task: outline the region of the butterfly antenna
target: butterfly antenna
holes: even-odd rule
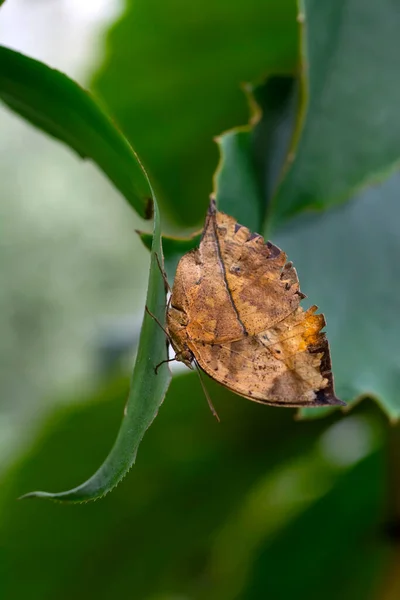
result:
[[[212,402],[205,385],[201,372],[200,368],[196,360],[194,360],[194,361],[196,368],[200,381],[202,388],[207,400],[210,409],[212,413],[217,420],[220,423],[220,419],[218,414]]]
[[[157,261],[160,272],[164,281],[164,284],[166,292],[170,292],[172,291],[168,281],[166,273],[161,264],[157,253],[155,252],[156,261]]]

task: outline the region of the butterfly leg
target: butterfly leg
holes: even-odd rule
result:
[[[161,365],[177,360],[176,357],[172,357],[174,358],[169,358],[162,361],[157,365],[156,366],[154,370],[156,375],[158,374],[158,370]]]
[[[171,343],[171,339],[169,334],[165,328],[163,326],[155,315],[148,309],[147,305],[146,304],[145,309],[146,311],[153,320],[155,321],[165,334],[169,343]],[[172,361],[176,360],[176,357],[172,358],[169,358],[162,361],[155,367],[155,374],[157,375],[159,367],[163,364],[166,363],[172,362]]]

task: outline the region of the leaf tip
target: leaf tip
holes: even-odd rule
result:
[[[17,498],[17,500],[22,500],[34,498],[52,498],[53,494],[45,492],[38,491],[35,491],[24,494]]]

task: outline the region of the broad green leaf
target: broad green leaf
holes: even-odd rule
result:
[[[345,401],[352,401],[363,396],[373,396],[393,419],[400,418],[400,381],[398,331],[400,284],[398,257],[400,253],[400,238],[398,228],[400,217],[399,193],[400,175],[396,174],[386,182],[363,192],[350,203],[320,215],[298,217],[283,230],[274,234],[274,241],[288,253],[289,258],[293,260],[299,275],[301,287],[311,303],[317,304],[326,317],[328,338],[330,342],[337,395]],[[319,408],[312,415],[319,415]]]
[[[104,63],[93,84],[134,145],[149,171],[163,212],[168,212],[175,221],[185,225],[198,225],[203,219],[211,190],[211,179],[218,161],[218,151],[212,139],[223,131],[247,122],[246,100],[240,89],[241,83],[257,80],[269,73],[295,73],[298,65],[298,29],[296,21],[296,0],[250,0],[245,3],[239,0],[192,0],[189,11],[186,1],[128,0],[124,14],[110,31]]]
[[[82,484],[68,491],[56,493],[44,492],[32,492],[23,497],[37,497],[69,502],[84,502],[104,496],[120,482],[135,462],[138,447],[146,431],[156,416],[166,393],[171,377],[168,367],[164,363],[155,374],[155,367],[167,358],[165,334],[155,320],[145,312],[136,360],[131,381],[131,386],[120,429],[116,441],[107,458],[93,476]],[[162,262],[162,255],[160,221],[156,202],[154,199],[154,227],[148,288],[146,305],[153,315],[162,323],[165,318],[165,289],[157,258]]]
[[[234,216],[241,223],[246,225],[253,231],[261,230],[263,218],[263,205],[264,201],[260,183],[256,175],[256,170],[253,158],[252,132],[247,128],[226,133],[218,139],[221,156],[220,166],[215,177],[217,189],[216,195],[218,207],[222,211]],[[234,171],[226,167],[233,162],[241,167]]]
[[[396,332],[399,291],[396,276],[396,257],[400,251],[396,227],[398,212],[396,198],[399,178],[363,193],[356,201],[318,216],[300,218],[277,230],[277,224],[290,215],[285,209],[291,205],[294,214],[305,199],[299,179],[294,183],[294,174],[302,173],[304,186],[313,185],[313,175],[319,178],[318,196],[322,206],[329,206],[336,185],[347,185],[347,195],[355,190],[346,173],[355,172],[353,167],[362,163],[371,179],[378,173],[375,169],[379,162],[373,163],[371,157],[387,159],[389,146],[394,150],[396,143],[395,104],[389,91],[383,96],[374,81],[379,77],[384,83],[389,81],[393,60],[385,60],[389,39],[385,40],[381,54],[377,43],[372,47],[374,78],[365,77],[367,55],[359,52],[359,31],[371,23],[360,18],[360,27],[349,28],[360,4],[352,0],[341,21],[333,20],[332,24],[338,32],[346,33],[348,46],[344,58],[341,48],[337,57],[344,61],[341,72],[336,73],[336,62],[331,64],[329,50],[312,53],[318,69],[310,59],[310,79],[315,73],[324,74],[324,86],[318,78],[312,83],[305,127],[297,149],[291,144],[296,156],[293,168],[286,171],[277,195],[270,205],[270,217],[266,228],[268,237],[286,252],[297,268],[302,289],[326,316],[328,338],[331,344],[333,366],[338,396],[349,403],[363,396],[375,397],[393,420],[400,416],[400,376]],[[313,3],[307,1],[309,36],[324,31],[317,40],[322,46],[329,37],[330,24],[316,29],[315,19],[320,18],[330,5],[332,15],[342,3]],[[339,90],[341,94],[354,93],[358,99],[356,124],[357,132],[347,124],[342,101],[331,102],[326,89],[332,94]],[[246,170],[248,161],[232,156],[225,156],[226,181],[230,172],[237,178],[241,170]],[[394,34],[387,11],[389,5],[385,2],[378,7],[382,14],[377,20],[374,36],[385,23],[389,34]],[[374,87],[363,105],[363,97],[357,97],[359,88],[365,92],[367,83]],[[253,192],[255,186],[249,186],[248,203],[258,204],[258,195]],[[261,144],[258,151],[261,157],[268,155],[269,147]],[[320,128],[311,124],[319,122],[328,114],[330,121]],[[365,106],[372,111],[373,101],[377,105],[370,119],[364,111]],[[302,413],[317,416],[325,411],[313,409]],[[382,132],[376,131],[378,114],[382,117]],[[335,48],[342,38],[339,34],[331,49],[336,60]],[[369,2],[365,5],[368,15],[374,9]],[[348,109],[350,115],[356,109],[350,102]],[[393,120],[393,129],[388,125],[388,114]],[[330,108],[330,113],[323,112],[321,106]],[[386,166],[393,166],[393,159],[386,161]],[[351,84],[346,78],[352,72]],[[236,202],[243,200],[238,192]],[[332,147],[328,133],[332,133]],[[294,141],[299,133],[294,130]],[[324,169],[321,160],[326,160]]]
[[[275,76],[268,78],[265,84],[254,87],[247,86],[247,93],[251,116],[249,126],[234,129],[220,136],[217,140],[220,152],[220,162],[214,177],[214,192],[219,210],[234,216],[238,221],[254,231],[262,231],[268,202],[276,185],[285,162],[293,121],[297,91],[294,79],[290,77]],[[172,284],[178,262],[182,255],[199,246],[201,235],[201,231],[190,238],[180,238],[163,236],[163,246],[166,270],[170,284]],[[151,248],[151,234],[138,232],[145,247]]]
[[[400,418],[400,373],[398,365],[397,323],[400,289],[396,272],[396,261],[400,251],[400,238],[396,229],[400,214],[397,200],[400,176],[396,175],[385,183],[365,191],[355,200],[319,215],[309,216],[303,215],[278,230],[271,230],[267,222],[268,237],[287,253],[298,271],[301,289],[309,297],[303,304],[317,304],[326,317],[328,339],[330,343],[337,396],[343,400],[350,403],[361,397],[369,396],[376,399],[392,419]],[[326,413],[326,409],[307,409],[300,414],[316,417]],[[226,163],[226,171],[242,169],[245,162]],[[257,202],[257,197],[249,198],[248,202]]]
[[[268,206],[286,161],[294,120],[297,96],[296,82],[292,77],[272,76],[263,84],[252,88],[248,86],[247,91],[251,113],[250,124],[246,127],[236,128],[220,136],[217,140],[220,151],[220,162],[214,178],[216,191],[215,193],[219,209],[233,216],[252,231],[262,231]]]
[[[294,162],[282,184],[271,208],[270,218],[272,224],[282,223],[286,219],[307,209],[321,210],[338,204],[350,198],[360,187],[384,178],[400,163],[400,121],[398,116],[400,103],[400,84],[398,76],[398,33],[400,29],[400,12],[394,0],[323,0],[301,0],[303,38],[302,42],[304,83],[307,89],[308,105],[299,115],[298,134],[305,113],[305,118],[298,147],[293,147]]]
[[[107,115],[87,92],[67,76],[38,61],[0,45],[0,98],[7,106],[41,130],[66,144],[84,158],[89,158],[97,164],[142,218],[151,218],[152,212],[151,190],[146,176],[137,156],[127,141]]]

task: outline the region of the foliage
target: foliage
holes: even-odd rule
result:
[[[211,179],[219,156],[213,138],[225,130],[247,120],[246,102],[239,83],[261,78],[270,73],[292,73],[296,71],[298,35],[296,24],[296,0],[250,0],[245,4],[228,0],[194,0],[188,9],[185,0],[171,0],[167,3],[151,0],[147,2],[128,2],[125,15],[109,32],[104,68],[95,76],[94,88],[108,107],[139,154],[149,172],[162,208],[172,220],[182,226],[195,225],[202,221],[211,189]]]
[[[107,57],[93,84],[147,165],[160,198],[165,231],[179,231],[180,238],[164,235],[165,265],[171,282],[178,258],[199,240],[186,235],[202,218],[217,161],[212,139],[217,134],[222,157],[214,179],[219,208],[276,241],[296,264],[303,290],[326,314],[338,395],[351,404],[361,397],[375,398],[393,421],[400,416],[399,377],[396,327],[399,286],[395,272],[399,241],[396,228],[398,176],[393,173],[399,159],[398,89],[396,84],[398,12],[390,0],[376,3],[371,0],[303,0],[298,16],[302,52],[297,56],[296,10],[293,2],[194,3],[190,11],[179,0],[169,3],[129,1],[126,13],[109,34]],[[148,433],[135,472],[101,503],[70,507],[47,503],[13,503],[13,498],[37,486],[54,490],[87,478],[105,456],[121,413],[127,381],[114,382],[95,397],[52,415],[27,455],[18,460],[3,477],[1,586],[4,597],[84,597],[86,585],[99,598],[132,594],[139,598],[292,598],[295,594],[312,598],[393,598],[398,577],[389,581],[390,562],[396,559],[383,527],[390,518],[399,523],[397,465],[387,468],[388,426],[371,400],[356,406],[347,418],[337,411],[320,420],[294,421],[292,412],[259,407],[207,382],[224,422],[218,428],[202,406],[199,386],[191,373],[175,377],[159,416]],[[131,146],[93,99],[65,76],[3,47],[0,51],[0,97],[11,109],[98,164],[141,216],[148,216],[145,203],[154,194]],[[145,318],[127,408],[116,444],[101,468],[84,484],[62,494],[40,494],[58,499],[84,501],[102,496],[120,481],[135,459],[138,445],[161,404],[170,379],[166,366],[156,375],[153,367],[165,357],[165,336],[148,314]],[[140,234],[152,253],[147,304],[161,322],[165,308],[165,290],[157,259],[162,263],[161,228],[154,196],[154,234]],[[245,121],[245,98],[238,85],[245,80],[251,122],[221,135],[222,130]],[[20,553],[31,571],[18,578]],[[395,502],[388,508],[389,476]],[[43,540],[40,553],[35,552],[38,537]]]
[[[369,432],[370,443],[342,464],[329,442],[333,429],[345,425],[336,414],[324,419],[297,424],[290,411],[271,408],[266,419],[260,419],[260,406],[239,398],[213,383],[209,389],[223,420],[219,425],[208,412],[201,386],[187,373],[174,378],[159,414],[140,449],[136,468],[113,492],[97,503],[69,506],[64,504],[35,501],[14,501],[22,492],[38,484],[45,489],[56,489],[85,479],[103,458],[113,438],[124,404],[129,381],[125,379],[112,380],[95,397],[78,399],[68,407],[55,410],[26,454],[1,478],[0,561],[0,595],[5,598],[87,598],[87,590],[100,599],[133,595],[137,598],[259,598],[262,590],[273,598],[292,598],[295,589],[301,597],[321,598],[358,597],[373,599],[380,586],[385,559],[391,556],[391,547],[380,532],[384,495],[384,422],[372,404],[360,406],[343,441],[356,437],[358,427]],[[19,576],[21,563],[25,565],[23,577]]]

